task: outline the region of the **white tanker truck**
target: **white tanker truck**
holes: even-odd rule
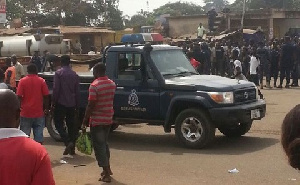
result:
[[[35,34],[37,35],[33,35],[11,36],[1,36],[0,39],[0,57],[8,57],[12,55],[12,54],[16,54],[18,57],[22,57],[31,56],[34,54],[34,51],[40,51],[41,53],[46,50],[53,54],[68,54],[70,51],[70,40],[68,39],[63,39],[63,35],[59,34]]]

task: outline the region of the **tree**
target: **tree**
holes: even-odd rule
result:
[[[270,8],[284,9],[295,10],[300,10],[300,1],[298,0],[247,0],[246,3],[247,10],[248,9],[253,9]],[[230,9],[233,10],[241,10],[243,6],[243,0],[237,0],[232,4],[230,5]]]
[[[12,0],[8,1],[5,2],[7,2],[6,13],[7,11],[6,15],[7,13],[7,19],[10,21],[16,18],[21,18],[23,14],[24,16],[25,10],[26,9],[24,9],[20,0]]]
[[[118,8],[119,0],[50,0],[8,0],[7,3],[7,18],[10,22],[15,18],[22,18],[22,24],[34,27],[38,27],[56,25],[81,26],[109,26],[115,29],[123,29],[124,23],[123,25],[122,12]]]
[[[191,15],[198,15],[202,13],[204,13],[204,11],[202,7],[193,3],[183,3],[179,1],[178,2],[172,3],[168,3],[158,8],[153,11],[153,16],[159,16],[165,14],[169,14],[172,16]]]
[[[122,11],[119,10],[115,4],[109,4],[108,7],[107,12],[108,10],[107,15],[107,20],[109,24],[109,28],[110,27],[114,30],[120,30],[124,29],[124,22],[122,16]]]
[[[229,4],[227,0],[204,0],[204,2],[206,5],[204,7],[205,10],[207,11],[212,9],[213,8],[217,9],[215,10],[217,11],[221,11]]]
[[[141,14],[135,14],[137,15],[133,15],[126,25],[126,27],[132,27],[141,26],[145,25],[147,21],[147,17]]]

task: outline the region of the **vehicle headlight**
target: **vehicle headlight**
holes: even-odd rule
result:
[[[222,104],[230,104],[234,103],[234,96],[233,92],[208,92],[209,95],[212,99],[213,100],[217,103]]]

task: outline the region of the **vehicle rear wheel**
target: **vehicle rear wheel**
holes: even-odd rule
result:
[[[176,119],[175,124],[175,133],[180,142],[180,143],[189,148],[199,149],[208,146],[213,140],[215,136],[215,128],[207,114],[206,115],[203,111],[196,109],[188,109],[181,112]]]
[[[46,118],[46,127],[50,136],[56,141],[60,141],[58,142],[62,141],[62,137],[61,139],[60,135],[57,130],[54,123],[53,117],[52,115],[48,115]]]
[[[245,134],[250,130],[252,125],[252,121],[247,122],[239,123],[233,126],[229,127],[222,127],[218,128],[221,133],[228,137],[239,137]]]

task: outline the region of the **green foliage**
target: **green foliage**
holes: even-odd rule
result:
[[[213,8],[214,7],[217,11],[221,11],[229,4],[227,0],[204,0],[204,2],[206,5],[204,7],[205,10],[207,11]]]
[[[135,14],[137,15],[133,15],[126,25],[126,27],[132,27],[141,26],[145,25],[147,21],[147,17],[141,14]]]
[[[10,21],[16,18],[22,18],[23,25],[29,25],[35,27],[57,25],[87,26],[98,25],[103,25],[112,27],[114,29],[122,29],[123,27],[122,12],[118,8],[118,0],[38,0],[40,1],[32,0],[8,0],[7,3],[7,19]]]
[[[247,9],[253,9],[270,8],[284,9],[293,10],[300,10],[300,0],[250,0],[252,1],[248,0],[246,1],[246,5]],[[243,0],[237,0],[229,7],[233,10],[241,10],[243,6]]]
[[[25,13],[25,11],[20,0],[10,0],[8,1],[7,2],[7,19],[10,20],[17,18],[21,18]]]
[[[119,0],[25,0],[7,0],[7,19],[11,21],[16,18],[22,18],[23,24],[35,27],[58,25],[87,26],[107,26],[119,31],[124,28],[124,22],[127,27],[133,27],[147,25],[153,25],[157,17],[164,14],[170,14],[171,16],[194,15],[202,14],[214,7],[219,11],[228,6],[232,10],[230,11],[242,10],[244,0],[236,0],[233,4],[229,5],[227,0],[204,0],[205,5],[204,7],[191,3],[179,1],[172,3],[170,2],[156,9],[152,12],[139,12],[130,18],[123,17],[121,12],[118,7]],[[300,0],[247,0],[247,9],[274,8],[283,8],[296,10],[300,10]]]
[[[198,15],[204,13],[204,11],[202,7],[198,5],[191,3],[186,3],[179,1],[178,2],[172,3],[168,3],[154,10],[153,13],[154,16],[159,16],[165,14],[169,14],[172,16],[191,15]]]

